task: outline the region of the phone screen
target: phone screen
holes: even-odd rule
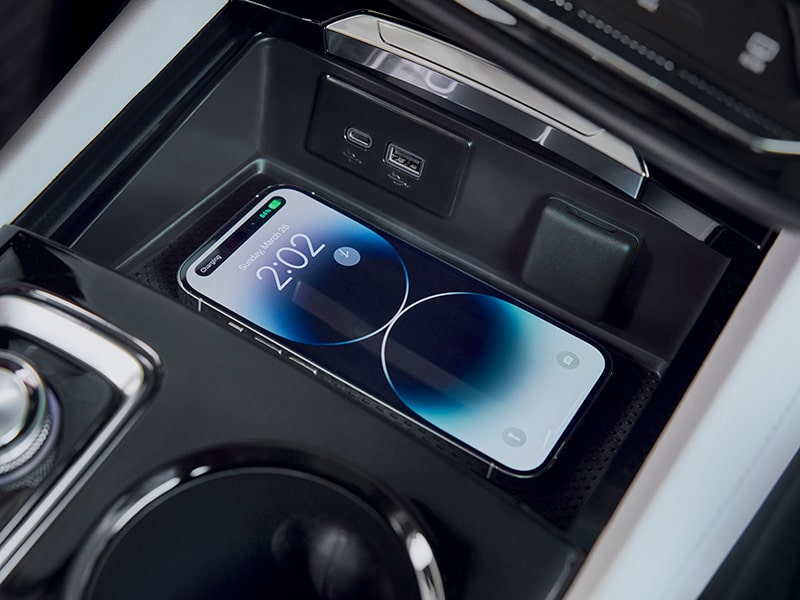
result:
[[[187,294],[283,347],[482,460],[491,468],[521,477],[545,466],[586,401],[605,378],[609,364],[603,352],[591,343],[520,306],[474,278],[386,234],[378,232],[298,189],[284,188],[271,190],[248,212],[196,252],[180,269],[180,285]]]

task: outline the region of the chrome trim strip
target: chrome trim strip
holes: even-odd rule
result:
[[[560,21],[535,8],[523,0],[490,0],[499,8],[509,10],[533,25],[544,30],[588,55],[595,61],[602,64],[623,75],[687,111],[707,126],[747,147],[754,153],[792,155],[800,155],[800,141],[787,140],[763,137],[752,133],[723,117],[704,105],[669,85],[650,73],[636,66]]]
[[[152,349],[89,312],[46,291],[14,289],[0,296],[0,327],[18,332],[55,347],[108,380],[122,397],[115,411],[80,454],[75,457],[62,476],[54,482],[41,498],[34,498],[17,513],[0,534],[0,584],[5,580],[20,561],[83,485],[103,452],[109,452],[142,403],[155,386],[160,360]]]
[[[411,563],[414,569],[420,593],[421,600],[445,600],[443,581],[432,549],[427,539],[407,511],[397,507],[389,517],[389,522],[396,535],[403,540]]]
[[[334,22],[326,27],[326,48],[329,53],[375,70],[442,98],[481,116],[486,117],[522,135],[590,172],[633,198],[637,197],[648,174],[646,166],[633,147],[499,67],[471,53],[427,35],[371,15],[356,15]]]
[[[0,297],[0,328],[11,329],[38,339],[63,351],[89,368],[98,372],[111,382],[114,386],[126,395],[131,395],[142,385],[144,376],[141,364],[135,357],[101,334],[93,327],[74,316],[75,307],[61,306],[57,309],[21,296],[8,295]],[[44,295],[43,291],[36,295]]]

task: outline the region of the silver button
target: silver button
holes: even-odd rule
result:
[[[47,426],[47,393],[44,383],[33,366],[22,357],[11,352],[0,350],[0,474],[7,474],[28,463],[42,446],[49,433]]]
[[[15,440],[23,430],[29,413],[30,405],[30,397],[23,381],[13,372],[6,368],[0,368],[0,447],[6,446]]]
[[[502,434],[503,439],[508,446],[519,447],[525,444],[527,440],[526,434],[520,429],[516,427],[507,427]]]

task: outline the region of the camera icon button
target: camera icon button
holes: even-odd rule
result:
[[[503,440],[510,446],[515,447],[519,447],[525,444],[527,440],[527,437],[523,431],[516,427],[508,427],[502,431]]]
[[[579,366],[580,362],[578,356],[574,353],[567,351],[562,351],[557,354],[556,359],[559,365],[566,369],[575,369]]]

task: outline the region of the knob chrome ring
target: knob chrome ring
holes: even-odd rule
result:
[[[35,368],[21,356],[0,349],[0,409],[0,479],[3,479],[32,460],[51,437],[55,425],[52,411],[48,409],[48,390]]]

